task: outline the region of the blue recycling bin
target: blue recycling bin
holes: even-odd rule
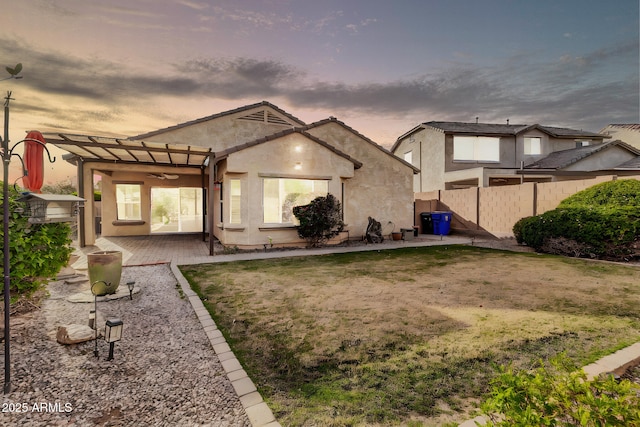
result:
[[[433,227],[433,235],[448,235],[450,231],[451,222],[452,218],[452,212],[443,211],[441,212],[432,212],[431,215]]]

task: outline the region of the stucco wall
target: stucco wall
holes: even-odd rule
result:
[[[607,134],[611,135],[611,141],[616,140],[620,140],[635,147],[635,148],[640,149],[640,128],[633,128],[633,129],[616,126],[608,126],[600,131],[600,133]]]
[[[240,179],[242,188],[241,195],[241,224],[230,224],[228,211],[224,215],[224,224],[219,236],[225,245],[243,247],[264,245],[271,237],[274,244],[302,242],[297,236],[297,231],[289,225],[265,224],[263,216],[263,181],[265,177],[277,178],[328,179],[329,192],[340,199],[342,195],[342,182],[348,182],[354,175],[354,166],[352,162],[299,133],[295,133],[285,137],[254,146],[231,154],[227,159],[223,180],[225,184],[231,179]],[[224,194],[226,208],[230,207],[228,187],[226,184]],[[296,169],[297,164],[301,169]]]
[[[362,163],[362,167],[356,170],[353,179],[345,181],[344,200],[344,218],[352,238],[358,238],[365,234],[369,215],[381,223],[384,231],[394,229],[413,227],[413,203],[414,199],[413,184],[413,170],[388,152],[364,139],[334,121],[329,123],[310,129],[309,133],[323,140]]]
[[[216,152],[222,151],[234,146],[261,138],[284,130],[291,129],[292,125],[275,124],[264,121],[254,121],[241,119],[257,112],[266,110],[271,114],[288,121],[290,120],[272,108],[260,105],[255,108],[226,115],[210,120],[189,124],[148,138],[148,140],[154,142],[182,144],[211,148]]]
[[[158,173],[158,169],[141,165],[135,167],[135,173],[131,165],[117,164],[109,166],[101,164],[100,170],[108,173],[100,173],[102,182],[102,218],[101,235],[106,236],[124,236],[147,235],[151,232],[151,221],[150,200],[152,187],[190,187],[201,188],[202,180],[198,170],[183,168],[165,168],[166,173],[179,175],[179,179],[171,180],[161,180],[147,176],[149,170]],[[116,183],[141,183],[141,214],[143,223],[134,225],[114,224],[117,219],[116,202]]]

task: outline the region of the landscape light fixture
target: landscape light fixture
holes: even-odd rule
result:
[[[122,320],[116,318],[112,318],[107,320],[105,326],[105,339],[109,344],[109,354],[107,360],[112,360],[113,358],[114,346],[115,342],[120,341],[122,336],[123,324]]]
[[[127,282],[127,286],[129,290],[130,298],[131,301],[132,299],[132,293],[134,289],[135,285],[135,281],[129,281],[131,282]]]
[[[105,281],[99,280],[92,283],[90,288],[91,292],[94,296],[94,308],[93,312],[94,313],[90,312],[89,320],[94,330],[94,356],[98,357],[99,353],[98,352],[98,343],[97,320],[97,291],[95,287],[100,284],[109,287],[111,283],[106,283]]]

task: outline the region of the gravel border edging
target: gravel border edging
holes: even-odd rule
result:
[[[226,374],[239,398],[244,409],[253,427],[280,427],[272,412],[259,393],[256,386],[248,376],[235,356],[226,341],[199,297],[191,288],[188,282],[184,277],[175,262],[171,262],[170,267],[173,274],[180,285],[183,292],[191,304],[211,344],[214,351],[218,357]]]

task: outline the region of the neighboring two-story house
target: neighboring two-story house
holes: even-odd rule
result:
[[[534,171],[524,172],[530,166],[556,152],[578,149],[602,144],[605,136],[600,134],[571,129],[538,125],[524,125],[448,122],[433,121],[422,123],[399,137],[391,149],[395,155],[417,167],[421,173],[414,175],[414,192],[422,192],[449,189],[517,184],[524,182],[544,182],[568,178],[556,168],[540,168],[539,164]],[[623,153],[617,158],[630,160],[638,155],[627,144],[613,144],[609,148]],[[576,162],[567,160],[560,168]],[[565,158],[571,157],[571,153],[565,153]],[[592,150],[591,154],[602,151]],[[616,160],[616,165],[624,162]]]

